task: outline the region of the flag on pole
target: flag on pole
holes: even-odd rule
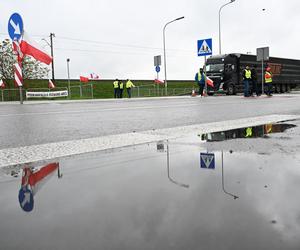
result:
[[[0,82],[0,86],[1,88],[5,88],[6,86],[3,80],[1,78]]]
[[[156,79],[155,78],[154,83],[162,85],[164,84],[164,81],[162,80]]]
[[[15,63],[14,66],[14,82],[16,87],[21,87],[23,84],[23,79],[22,72],[21,63]]]
[[[52,62],[52,57],[45,52],[36,42],[31,39],[25,31],[24,32],[23,37],[21,42],[20,44],[21,52],[25,55],[27,55],[31,56],[37,60],[44,63],[48,65]]]
[[[88,77],[80,76],[80,82],[88,82],[89,80],[89,78]]]
[[[53,82],[49,79],[48,84],[48,88],[51,89],[52,89],[56,87]]]
[[[208,77],[206,77],[207,86],[208,85],[212,87],[214,87],[213,80],[212,80]]]

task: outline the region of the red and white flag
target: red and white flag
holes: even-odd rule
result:
[[[53,82],[49,79],[48,84],[48,88],[51,89],[55,88],[55,86]]]
[[[80,82],[88,82],[89,80],[89,78],[88,77],[80,76]]]
[[[19,63],[15,63],[14,66],[14,82],[16,87],[21,87],[23,84],[23,80],[22,71],[21,64]]]
[[[0,88],[5,88],[6,86],[3,80],[1,78],[0,83]]]
[[[52,57],[45,52],[36,42],[31,39],[25,31],[24,32],[23,37],[21,42],[20,44],[21,52],[25,55],[27,55],[31,56],[37,60],[44,63],[48,65],[52,62]]]
[[[206,77],[207,86],[208,85],[212,87],[214,87],[213,80],[212,80],[208,77]]]
[[[164,83],[164,81],[162,80],[156,79],[155,78],[154,83],[163,85]]]

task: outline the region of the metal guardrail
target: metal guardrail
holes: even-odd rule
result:
[[[152,86],[147,85],[143,86],[137,86],[133,89],[132,90],[132,96],[135,97],[151,97],[166,96],[165,93],[165,89],[164,87],[160,87],[156,85]],[[190,94],[192,93],[193,88],[169,88],[168,91],[167,96],[174,96]]]

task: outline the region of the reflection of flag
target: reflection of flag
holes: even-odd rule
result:
[[[212,87],[214,87],[213,80],[212,80],[208,77],[206,77],[207,86],[208,85]]]
[[[52,89],[56,87],[55,86],[53,82],[49,79],[48,86],[48,88]]]
[[[44,63],[48,65],[52,62],[52,57],[47,54],[35,41],[31,40],[25,31],[24,30],[23,38],[20,44],[21,51],[23,54],[31,56],[37,60]]]
[[[80,76],[80,82],[88,82],[89,80],[89,78],[88,77]]]
[[[154,83],[163,85],[164,83],[164,81],[157,79],[156,80],[155,78]]]
[[[91,73],[90,75],[90,79],[93,80],[100,80],[100,76],[99,75],[95,73]]]
[[[0,82],[0,86],[1,88],[5,88],[6,87],[4,82],[1,78]]]

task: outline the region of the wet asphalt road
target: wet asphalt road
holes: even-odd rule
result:
[[[177,98],[145,99],[133,99],[93,101],[65,103],[60,102],[40,103],[26,103],[25,105],[13,104],[0,104],[0,149],[14,147],[77,139],[88,138],[129,132],[172,127],[195,124],[251,117],[272,114],[300,114],[300,94],[292,94],[290,95],[280,95],[269,98],[250,98],[246,99],[240,96],[235,96],[229,97],[225,96],[202,98],[181,97]]]

